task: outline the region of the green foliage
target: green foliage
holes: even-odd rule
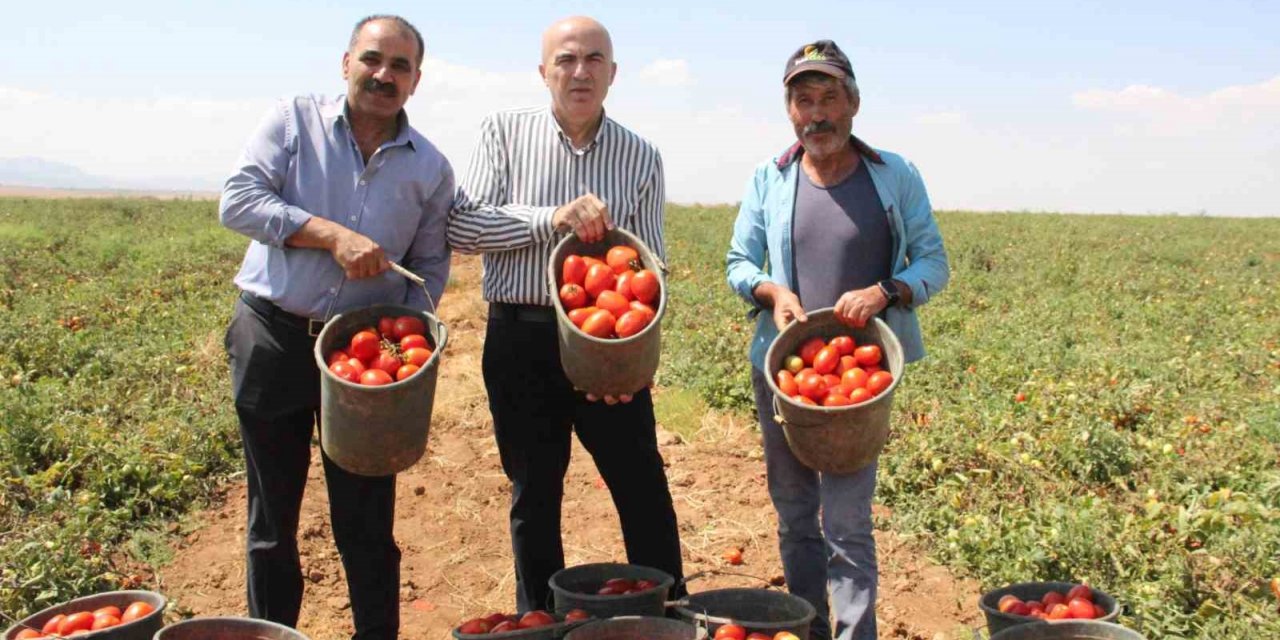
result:
[[[1128,607],[1122,622],[1156,638],[1193,637],[1235,638],[1280,637],[1280,619],[1265,582],[1280,573],[1280,301],[1280,220],[945,213],[938,215],[953,270],[951,286],[920,310],[929,357],[909,367],[895,397],[893,435],[880,464],[879,499],[894,509],[893,527],[928,541],[937,560],[979,579],[986,588],[1027,580],[1086,580],[1119,598]],[[725,285],[724,264],[735,209],[670,207],[667,234],[672,272],[673,312],[665,323],[663,383],[694,388],[714,406],[750,412],[747,345],[753,327],[744,318],[748,307]]]
[[[135,200],[0,200],[0,374],[0,481],[5,484],[0,506],[0,608],[15,617],[69,598],[118,586],[120,563],[132,557],[130,538],[184,512],[237,464],[239,453],[221,336],[235,298],[230,281],[245,242],[217,226],[215,203]]]

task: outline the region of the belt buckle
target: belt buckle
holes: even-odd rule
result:
[[[324,327],[325,323],[324,321],[312,319],[307,319],[307,332],[310,337],[318,337],[318,336]]]

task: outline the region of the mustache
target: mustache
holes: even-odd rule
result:
[[[829,121],[822,121],[808,124],[804,128],[802,132],[803,135],[808,135],[818,133],[826,133],[835,132],[835,128],[833,123]]]
[[[371,78],[363,83],[362,88],[367,91],[374,93],[378,93],[390,97],[396,97],[398,94],[398,90],[395,84],[391,83],[383,83]]]

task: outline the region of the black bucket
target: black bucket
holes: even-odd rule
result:
[[[1035,618],[1004,613],[998,610],[998,603],[1003,596],[1011,594],[1024,601],[1031,600],[1039,600],[1050,591],[1057,591],[1065,594],[1079,583],[1061,582],[1028,582],[1015,584],[987,592],[980,598],[979,605],[985,615],[989,631],[993,635],[1007,628],[1031,623],[1042,622]],[[1090,585],[1094,603],[1103,608],[1106,614],[1097,620],[1112,622],[1117,619],[1120,609],[1118,603],[1114,597]]]
[[[705,591],[689,595],[675,606],[675,610],[682,619],[705,625],[711,635],[722,625],[732,622],[745,628],[748,633],[756,631],[773,635],[781,631],[789,631],[803,640],[808,638],[810,624],[817,612],[809,602],[790,593],[760,588],[724,588]]]
[[[47,621],[59,614],[69,614],[81,611],[93,611],[102,607],[115,606],[124,611],[132,602],[141,601],[153,607],[154,611],[132,622],[84,634],[83,637],[95,640],[151,640],[152,636],[163,627],[163,613],[167,603],[165,597],[156,592],[141,590],[122,590],[87,596],[49,607],[23,619],[3,632],[3,640],[12,640],[22,629],[31,628],[39,631]]]
[[[708,640],[706,630],[678,620],[658,617],[636,616],[626,616],[592,622],[575,629],[565,636],[565,640]]]
[[[450,631],[455,640],[555,640],[563,637],[570,631],[582,625],[587,624],[591,620],[565,621],[563,614],[551,614],[556,618],[557,622],[553,624],[530,628],[497,633],[465,634],[459,632],[456,626]]]
[[[295,629],[277,623],[264,620],[236,617],[208,617],[189,619],[166,627],[155,634],[154,640],[310,640],[305,635]]]
[[[593,563],[564,568],[552,575],[548,583],[554,595],[554,610],[557,615],[563,615],[572,609],[581,609],[598,618],[610,618],[616,616],[646,616],[661,617],[665,615],[667,597],[675,579],[663,571],[638,565],[614,563]],[[617,595],[597,595],[596,591],[608,580],[614,578],[636,580],[647,579],[655,582],[659,585],[641,593]]]
[[[989,640],[1145,640],[1145,636],[1135,631],[1113,623],[1097,620],[1070,620],[1048,621],[1033,620],[1032,623],[1018,625],[992,635]]]

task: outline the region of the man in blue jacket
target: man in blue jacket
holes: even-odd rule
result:
[[[945,287],[950,276],[947,258],[922,179],[914,166],[895,154],[874,149],[850,133],[861,98],[849,61],[833,41],[823,40],[802,46],[788,58],[784,79],[787,112],[799,140],[781,155],[760,165],[749,183],[737,218],[727,262],[728,284],[760,312],[750,351],[755,399],[764,439],[769,491],[778,516],[781,555],[789,590],[813,604],[817,612],[809,634],[815,640],[832,638],[827,587],[835,614],[835,635],[839,640],[876,639],[875,599],[878,576],[871,512],[877,464],[848,475],[821,473],[804,466],[790,451],[781,428],[773,419],[772,396],[763,372],[765,352],[778,332],[790,322],[807,320],[805,309],[832,307],[843,322],[860,327],[873,316],[881,316],[900,338],[907,363],[925,355],[915,309]]]

